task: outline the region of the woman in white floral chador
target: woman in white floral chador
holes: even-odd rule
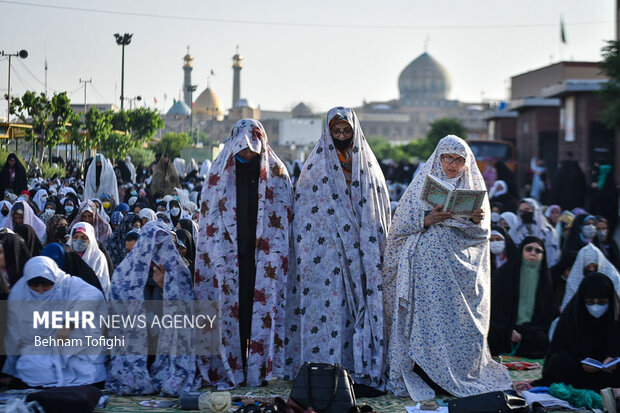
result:
[[[512,386],[506,369],[492,360],[486,343],[490,314],[490,258],[488,239],[490,235],[490,209],[486,197],[481,209],[475,210],[470,218],[458,218],[422,200],[421,195],[426,175],[430,174],[453,185],[457,188],[487,190],[470,148],[462,139],[451,135],[440,140],[435,150],[402,198],[393,220],[385,255],[384,278],[384,297],[387,334],[390,339],[388,353],[388,389],[400,396],[409,394],[415,401],[434,398],[434,390],[441,389],[455,396],[462,397],[497,390],[506,390]]]

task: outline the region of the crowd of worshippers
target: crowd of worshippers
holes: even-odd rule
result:
[[[387,391],[425,401],[440,392],[460,397],[509,388],[512,384],[504,366],[493,361],[490,354],[545,358],[542,384],[561,382],[595,390],[620,384],[620,368],[595,369],[580,362],[589,357],[605,363],[620,355],[619,250],[613,238],[617,216],[602,215],[603,206],[590,202],[587,213],[583,204],[542,206],[534,196],[519,200],[511,171],[496,163],[497,175],[489,186],[465,140],[450,135],[442,139],[429,159],[414,172],[408,167],[400,170],[411,183],[386,182],[382,169],[366,140],[353,109],[337,107],[328,112],[321,137],[305,162],[284,163],[276,155],[260,122],[247,118],[237,121],[215,161],[188,165],[164,153],[153,165],[135,167],[127,157],[114,165],[100,153],[89,159],[82,172],[71,163],[64,178],[30,177],[17,156],[11,153],[0,173],[0,272],[0,300],[215,300],[219,306],[221,343],[216,354],[138,356],[134,354],[90,355],[10,355],[2,358],[2,382],[13,387],[46,387],[95,384],[118,394],[178,394],[205,386],[224,388],[264,385],[274,379],[292,380],[305,361],[341,364],[368,393]],[[430,173],[462,189],[489,189],[488,200],[469,217],[457,217],[421,200],[424,177]],[[12,320],[0,326],[1,337],[32,347],[32,337],[13,337]],[[159,331],[150,331],[156,350],[181,339]],[[608,187],[614,174],[609,171],[597,181],[599,188]]]

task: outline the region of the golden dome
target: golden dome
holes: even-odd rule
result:
[[[239,50],[238,52],[239,47],[237,46],[236,50],[236,54],[234,55],[232,59],[233,61],[233,68],[237,67],[241,68],[243,66],[242,61],[244,58],[243,56],[239,54]]]
[[[199,114],[217,118],[222,118],[224,113],[223,110],[223,106],[219,98],[212,90],[209,85],[198,97],[194,103],[194,114]]]

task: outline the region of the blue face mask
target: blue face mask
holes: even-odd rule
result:
[[[235,157],[239,162],[243,164],[246,164],[250,161],[248,161],[243,158],[238,154],[236,154]]]

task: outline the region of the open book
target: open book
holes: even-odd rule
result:
[[[591,358],[587,358],[581,361],[582,364],[584,364],[599,368],[600,369],[605,369],[610,367],[618,363],[620,363],[620,357],[618,357],[604,364],[601,362],[597,360]]]
[[[447,212],[451,212],[455,215],[460,216],[470,216],[473,210],[481,208],[487,190],[457,189],[452,185],[430,174],[425,177],[424,187],[420,198],[431,205],[443,205],[442,211]]]

